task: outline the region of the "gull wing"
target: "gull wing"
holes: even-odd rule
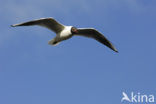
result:
[[[37,25],[45,27],[51,30],[56,33],[57,33],[61,32],[64,28],[64,25],[61,24],[54,19],[52,18],[42,18],[40,19],[34,20],[22,23],[13,25],[11,25],[12,27],[21,26],[30,26]]]
[[[92,28],[79,28],[78,31],[79,32],[73,35],[76,35],[83,36],[92,38],[105,45],[111,49],[116,52],[119,52],[117,50],[108,39],[99,32],[96,30]]]

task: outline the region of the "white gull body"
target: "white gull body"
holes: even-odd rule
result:
[[[49,41],[48,44],[53,45],[58,45],[58,43],[64,40],[66,40],[72,37],[73,35],[71,31],[72,26],[64,26],[64,28],[61,32],[57,34],[55,38]]]

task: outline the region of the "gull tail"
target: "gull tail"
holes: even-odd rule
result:
[[[51,45],[55,46],[59,44],[61,42],[56,41],[56,38],[53,39],[48,42],[49,45]]]

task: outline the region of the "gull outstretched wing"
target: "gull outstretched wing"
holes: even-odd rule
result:
[[[111,49],[116,52],[119,52],[117,50],[112,44],[106,37],[96,30],[92,28],[79,28],[77,33],[75,35],[83,36],[92,38],[105,45]]]
[[[42,18],[40,19],[34,20],[22,23],[18,24],[11,25],[12,27],[21,26],[30,26],[37,25],[45,27],[51,30],[56,33],[57,33],[61,32],[64,28],[64,25],[61,24],[54,19],[52,18]]]

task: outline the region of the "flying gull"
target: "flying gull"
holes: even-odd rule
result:
[[[37,25],[45,27],[51,30],[56,33],[56,37],[48,42],[48,44],[53,45],[55,45],[64,40],[66,40],[72,37],[73,36],[82,36],[92,38],[105,45],[111,49],[116,52],[118,52],[117,50],[108,39],[95,29],[93,28],[78,28],[71,26],[66,26],[61,24],[54,19],[52,18],[43,18],[35,20],[34,20],[18,24],[11,25],[12,27],[21,26],[30,26]]]

